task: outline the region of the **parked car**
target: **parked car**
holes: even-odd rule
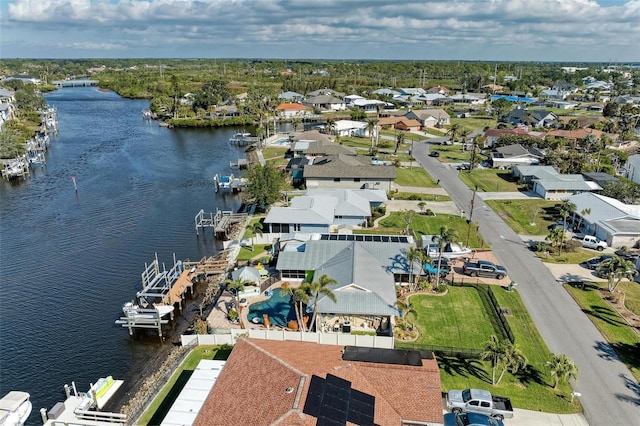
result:
[[[586,267],[592,270],[596,270],[600,267],[602,263],[614,257],[611,255],[602,255],[600,256],[594,257],[590,259],[589,259],[583,263]]]
[[[503,426],[504,424],[501,420],[477,413],[448,413],[444,415],[444,426]]]
[[[488,261],[480,260],[476,262],[464,262],[463,269],[463,273],[470,276],[475,277],[479,276],[499,279],[503,279],[507,274],[506,268]]]
[[[437,157],[436,158],[440,156],[440,152],[438,151],[431,151],[429,154],[429,156],[433,157]]]
[[[615,254],[620,257],[624,258],[625,260],[636,261],[640,256],[640,252],[623,248],[622,248],[615,251]]]
[[[609,246],[608,245],[607,242],[601,240],[594,236],[590,235],[585,235],[577,234],[571,239],[581,242],[583,247],[593,249],[598,251],[602,251]]]
[[[466,389],[462,390],[450,390],[447,395],[446,400],[446,405],[454,413],[479,413],[499,419],[510,418],[514,416],[513,408],[510,399],[506,397],[492,395],[489,391],[477,389]]]

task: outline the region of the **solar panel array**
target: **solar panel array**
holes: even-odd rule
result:
[[[310,384],[303,411],[304,413],[317,418],[317,426],[331,426],[344,425],[348,422],[360,425],[374,425],[375,397],[360,391],[351,388],[351,382],[327,373],[326,380],[313,374]]]
[[[405,243],[409,243],[409,239],[405,236],[385,235],[377,235],[355,234],[322,234],[319,240],[340,241],[352,241],[375,242],[384,242]]]

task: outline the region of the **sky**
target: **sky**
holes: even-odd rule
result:
[[[640,0],[243,0],[0,0],[0,58],[252,58],[311,59],[462,60],[591,62],[640,62]]]

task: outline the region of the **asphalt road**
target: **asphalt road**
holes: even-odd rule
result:
[[[552,352],[570,356],[579,368],[578,380],[573,385],[575,391],[581,394],[579,398],[584,408],[584,414],[590,425],[640,425],[640,386],[603,337],[575,302],[538,258],[528,249],[522,239],[476,195],[472,221],[479,223],[484,240],[490,242],[495,256],[507,269],[511,278],[518,283],[517,290],[542,336]],[[428,156],[428,144],[421,143],[414,146],[414,155],[416,159],[448,193],[459,208],[465,211],[467,216],[471,210],[472,191],[458,177],[458,171],[447,167],[435,159]]]

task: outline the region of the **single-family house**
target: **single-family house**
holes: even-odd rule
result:
[[[553,90],[563,91],[572,93],[576,93],[579,89],[577,86],[571,83],[567,82],[560,82],[562,83],[557,83],[550,88]]]
[[[15,92],[9,90],[2,87],[0,87],[0,104],[11,104],[15,103]]]
[[[370,137],[370,131],[368,128],[368,123],[363,121],[345,120],[337,120],[335,123],[335,131],[338,136]],[[374,132],[377,132],[377,129],[374,129]]]
[[[379,203],[381,198],[387,199],[384,191],[332,189],[307,190],[305,195],[294,197],[288,207],[271,207],[263,223],[268,226],[270,234],[295,232],[310,233],[317,233],[330,232],[340,227],[360,227],[366,225],[367,218],[371,217],[371,208],[370,197]]]
[[[597,191],[603,189],[595,182],[586,180],[582,175],[576,174],[560,174],[552,166],[539,166],[531,165],[529,166],[517,166],[513,167],[512,172],[513,176],[528,183],[532,191],[544,199],[555,200],[564,200],[575,194],[583,192]]]
[[[595,129],[587,128],[580,128],[573,130],[552,130],[547,133],[548,136],[553,136],[558,138],[562,138],[573,144],[575,144],[580,141],[586,138],[590,135],[592,135],[598,139],[601,139],[605,132],[600,131]],[[613,139],[617,139],[617,136],[613,135],[608,135]]]
[[[520,144],[514,144],[496,148],[490,155],[489,161],[492,168],[508,168],[519,165],[534,165],[539,164],[544,155],[541,151],[536,148],[532,147],[527,148]]]
[[[352,106],[355,100],[363,100],[367,99],[363,97],[358,95],[352,94],[354,95],[348,95],[344,97],[344,99],[345,103],[348,108]]]
[[[552,112],[544,110],[529,110],[520,108],[516,108],[508,113],[503,120],[508,123],[515,125],[525,125],[533,127],[549,127],[557,120],[557,116]]]
[[[607,173],[601,172],[590,172],[588,173],[582,173],[586,180],[591,181],[597,183],[600,187],[604,188],[607,184],[616,184],[620,182],[618,178]]]
[[[444,95],[448,95],[449,91],[449,89],[443,86],[441,86],[437,85],[439,86],[434,86],[427,89],[426,92],[427,93],[436,93]]]
[[[38,77],[32,75],[24,74],[11,74],[11,75],[4,76],[3,81],[13,80],[17,80],[21,81],[25,84],[33,84],[38,85],[41,83],[41,79]]]
[[[523,136],[534,137],[538,138],[543,137],[544,133],[538,132],[533,132],[520,128],[514,128],[512,129],[487,129],[483,134],[485,142],[484,147],[494,147],[499,138],[504,135],[510,135]]]
[[[298,103],[304,100],[304,95],[293,91],[286,91],[284,92],[283,92],[278,95],[278,99],[284,102]]]
[[[566,110],[573,109],[578,107],[578,104],[574,102],[565,101],[557,100],[553,100],[548,103],[549,107],[556,108]]]
[[[399,91],[401,95],[406,95],[410,96],[419,95],[426,93],[424,89],[423,89],[419,87],[417,88],[399,88],[398,91]]]
[[[501,92],[504,90],[504,86],[499,85],[495,84],[489,84],[481,86],[482,91],[488,93],[492,93]]]
[[[460,93],[454,94],[456,95],[449,96],[449,100],[455,103],[462,104],[483,105],[486,101],[485,96],[486,95],[482,94]]]
[[[640,183],[640,154],[632,154],[634,155],[629,155],[623,169],[623,176],[632,181],[636,183]]]
[[[247,338],[239,339],[194,420],[193,426],[228,425],[434,425],[443,423],[441,388],[438,364],[432,355],[417,351],[329,345],[298,341],[284,341]],[[250,402],[250,408],[238,406],[241,401]]]
[[[317,96],[307,96],[302,102],[303,105],[317,109],[321,111],[342,111],[346,109],[346,105],[343,99],[330,95],[319,95]]]
[[[569,94],[569,92],[560,90],[552,89],[545,89],[540,92],[540,98],[543,99],[556,99],[563,100],[567,98]]]
[[[276,108],[276,113],[279,117],[286,118],[303,117],[308,114],[309,108],[299,103],[280,103]]]
[[[370,157],[339,154],[335,156],[329,156],[315,159],[313,163],[304,167],[304,177],[307,188],[327,188],[360,189],[364,188],[373,189],[380,189],[387,192],[391,191],[391,185],[396,176],[396,168],[391,165],[372,165]]]
[[[401,93],[395,90],[390,89],[386,88],[382,88],[374,91],[371,93],[375,94],[379,96],[388,96],[393,98],[394,97],[401,94]]]
[[[423,109],[419,110],[411,110],[404,116],[409,119],[414,119],[419,121],[423,128],[430,127],[442,127],[450,124],[450,115],[445,111],[441,109]]]
[[[321,133],[320,131],[316,130],[309,130],[301,132],[295,132],[290,134],[290,140],[295,143],[299,141],[313,141],[330,142],[334,141],[332,137],[325,133]]]
[[[402,118],[395,124],[395,128],[399,130],[406,131],[417,131],[421,129],[421,123],[417,120],[413,119],[409,119],[405,117],[406,118]]]
[[[351,107],[360,109],[368,113],[371,112],[376,112],[383,109],[388,108],[396,108],[392,103],[385,102],[378,100],[361,98],[363,99],[356,99],[351,103]]]
[[[236,105],[222,105],[220,106],[216,106],[215,111],[215,115],[218,117],[237,117],[241,115],[240,111]]]
[[[425,105],[441,105],[450,102],[449,98],[442,94],[438,93],[428,93],[417,96],[415,99],[417,103],[419,102]]]
[[[629,205],[612,198],[593,193],[586,192],[571,196],[569,200],[576,205],[573,223],[578,224],[580,231],[590,235],[594,235],[612,247],[633,247],[640,237],[640,205]]]
[[[307,97],[312,97],[324,95],[325,96],[331,96],[342,99],[344,98],[346,94],[345,93],[336,91],[332,89],[324,88],[326,89],[319,89],[311,92],[307,94]]]
[[[309,159],[313,159],[319,157],[333,156],[341,154],[342,155],[347,155],[356,156],[357,152],[355,148],[350,147],[333,142],[329,140],[314,140],[302,139],[295,142],[292,148],[294,156],[303,156]]]

